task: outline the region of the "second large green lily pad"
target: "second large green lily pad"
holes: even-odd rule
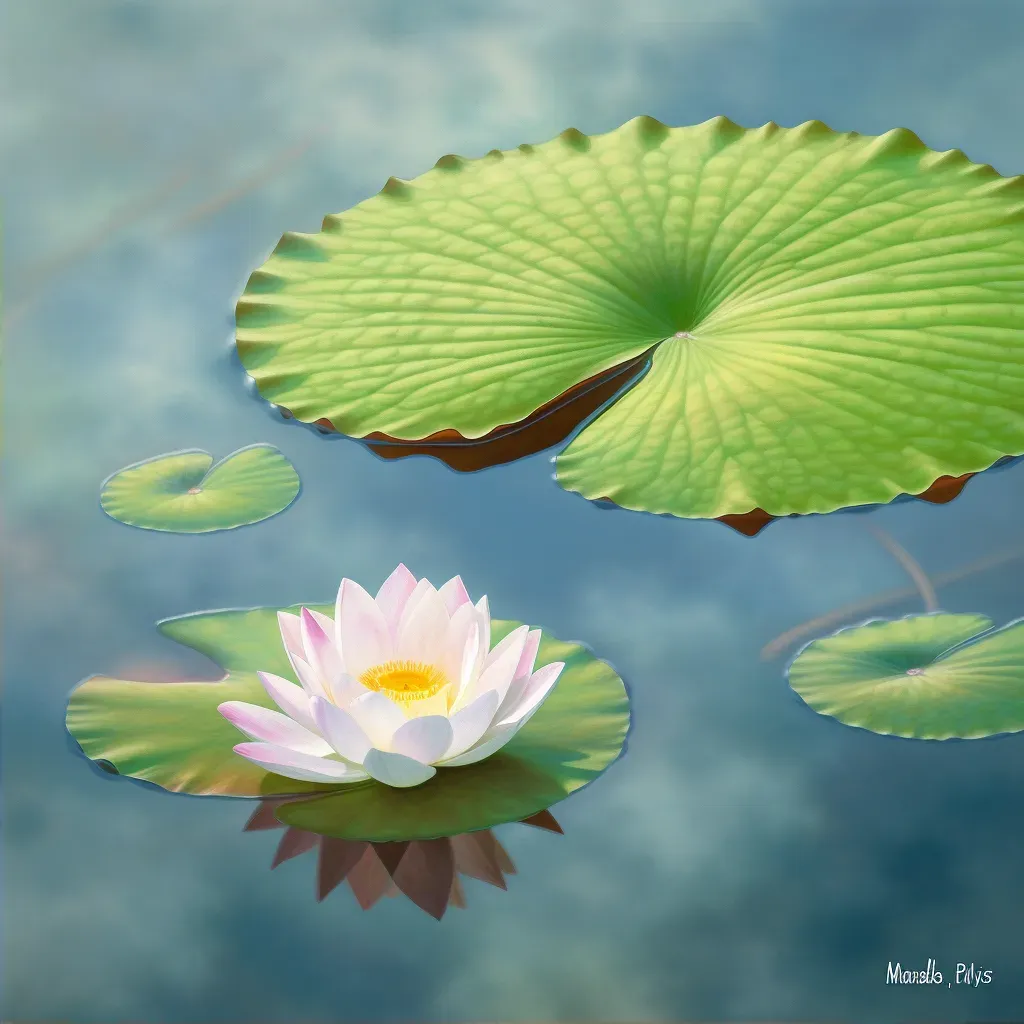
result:
[[[339,823],[331,836],[376,841],[450,836],[532,816],[594,779],[621,754],[629,725],[629,700],[623,683],[611,667],[584,647],[543,635],[536,666],[562,660],[566,665],[545,704],[500,752],[474,765],[442,769],[426,784],[401,792],[372,781],[336,786],[292,780],[268,772],[233,752],[241,736],[216,709],[221,702],[237,700],[275,708],[255,673],[264,670],[297,682],[281,642],[276,607],[205,612],[165,620],[158,625],[163,634],[215,660],[228,674],[217,682],[154,683],[93,676],[74,689],[67,710],[67,728],[90,759],[107,762],[117,773],[154,783],[168,790],[201,795],[264,796],[326,792],[339,806],[289,805],[290,823],[302,828],[304,818],[322,820],[325,814]],[[490,634],[495,644],[519,623],[495,620]],[[329,616],[335,605],[307,605]],[[300,605],[281,610],[298,613]]]
[[[798,654],[787,671],[790,685],[812,709],[846,724],[879,733],[919,739],[979,738],[1024,730],[1024,620],[1018,620],[998,630],[984,615],[931,613],[890,620],[876,620],[811,642]]]
[[[833,131],[820,122],[745,129],[722,117],[679,129],[643,116],[593,138],[571,129],[551,141],[470,160],[450,155],[412,182],[390,179],[380,194],[325,220],[319,234],[286,234],[268,261],[252,275],[236,310],[238,354],[262,395],[294,416],[372,442],[462,443],[496,438],[586,383],[640,358],[648,370],[585,425],[557,460],[557,479],[568,489],[631,508],[697,518],[818,513],[926,492],[936,480],[982,471],[1002,457],[1024,453],[1024,178],[1008,178],[954,150],[935,153],[904,128],[875,137]]]

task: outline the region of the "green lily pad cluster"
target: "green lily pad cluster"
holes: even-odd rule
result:
[[[238,450],[216,464],[208,452],[193,449],[166,454],[124,468],[107,479],[102,486],[100,503],[103,510],[112,518],[129,525],[155,531],[185,533],[203,533],[231,529],[265,520],[285,510],[296,498],[300,489],[299,477],[291,463],[275,447],[265,444],[256,444]]]
[[[583,647],[543,635],[536,666],[556,661],[566,662],[557,686],[535,717],[498,753],[474,765],[441,770],[431,781],[414,789],[395,789],[370,781],[337,787],[288,779],[272,774],[234,753],[238,731],[216,711],[219,704],[232,699],[272,707],[256,672],[269,672],[296,681],[282,645],[275,607],[198,613],[165,620],[158,627],[167,636],[213,659],[227,672],[219,682],[150,683],[93,676],[73,691],[67,711],[67,728],[90,759],[107,762],[119,774],[145,780],[175,792],[246,797],[325,793],[322,797],[284,805],[278,814],[287,824],[337,838],[381,842],[439,838],[534,816],[596,778],[622,751],[629,725],[629,700],[623,683],[610,666]],[[519,624],[513,621],[492,621],[492,642],[496,643]],[[312,606],[310,610],[330,614],[334,606]],[[298,613],[299,605],[283,610]]]
[[[847,724],[882,734],[921,739],[979,738],[1024,730],[1024,618],[997,629],[984,615],[932,613],[891,620],[875,620],[811,642],[794,659],[787,672],[790,686],[813,710]]]
[[[268,261],[251,276],[236,311],[238,354],[262,395],[296,418],[374,443],[436,453],[448,446],[493,445],[595,381],[620,380],[619,396],[598,410],[557,458],[557,480],[569,490],[631,508],[691,518],[816,513],[925,493],[940,478],[956,480],[1024,450],[1024,177],[1007,178],[956,151],[934,152],[906,129],[874,137],[833,131],[820,122],[745,129],[722,117],[681,129],[641,116],[606,134],[589,137],[571,128],[549,142],[469,159],[449,155],[412,182],[390,179],[379,194],[325,221],[317,234],[286,233]]]

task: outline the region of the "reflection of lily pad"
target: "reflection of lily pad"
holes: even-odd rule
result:
[[[507,889],[505,876],[516,874],[515,866],[504,847],[489,828],[460,835],[433,839],[377,843],[327,837],[320,832],[331,824],[329,817],[314,832],[289,826],[280,839],[271,867],[275,868],[280,864],[312,850],[317,850],[316,897],[319,902],[343,881],[347,881],[360,906],[367,911],[382,897],[404,895],[439,920],[449,905],[464,908],[467,902],[459,876],[474,878],[501,889]],[[276,816],[282,797],[262,801],[245,826],[246,832],[286,828]],[[547,809],[523,820],[524,824],[562,835],[562,828]],[[320,808],[330,815],[330,802],[319,799]]]
[[[67,727],[89,758],[107,760],[120,774],[147,780],[167,789],[191,793],[248,796],[321,792],[334,787],[287,779],[267,772],[234,752],[238,732],[217,710],[218,704],[232,699],[272,707],[256,671],[270,672],[295,681],[282,644],[275,608],[205,612],[166,620],[158,625],[167,636],[210,657],[228,672],[220,682],[148,683],[91,676],[72,693],[67,714]],[[532,815],[580,788],[603,771],[620,754],[630,718],[625,686],[612,669],[581,646],[543,637],[536,666],[559,660],[567,663],[553,692],[541,708],[499,754],[471,766],[440,770],[435,778],[414,790],[400,791],[371,782],[343,786],[345,820],[332,835],[363,839],[425,838],[482,828]],[[493,621],[491,638],[494,644],[519,624]],[[334,811],[303,803],[318,822]],[[331,615],[333,605],[307,607]]]
[[[993,631],[991,621],[980,615],[935,613],[866,623],[811,642],[796,656],[788,671],[790,685],[812,709],[847,724],[880,733],[922,739],[975,738],[1024,730],[1024,619]]]
[[[390,179],[380,194],[326,220],[319,234],[286,234],[266,264],[252,275],[236,310],[238,354],[263,396],[299,418],[375,443],[401,442],[414,450],[483,439],[492,444],[577,387],[633,360],[647,361],[647,372],[584,427],[558,459],[558,480],[568,489],[624,506],[694,518],[822,512],[926,492],[939,477],[959,478],[1024,450],[1024,178],[1006,178],[954,151],[935,153],[902,128],[877,137],[835,133],[819,122],[745,130],[723,118],[675,130],[642,116],[605,135],[589,137],[571,129],[550,142],[471,160],[449,156],[411,183]]]
[[[239,449],[215,465],[210,454],[200,450],[187,450],[159,456],[122,469],[107,479],[102,486],[101,507],[112,518],[132,526],[165,532],[200,533],[230,529],[258,522],[280,513],[294,501],[300,489],[300,481],[292,464],[274,447],[263,443]]]

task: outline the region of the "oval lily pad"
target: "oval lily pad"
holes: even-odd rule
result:
[[[149,781],[169,790],[201,795],[266,796],[323,792],[342,803],[323,808],[316,799],[295,807],[295,814],[318,821],[339,819],[334,836],[379,841],[447,836],[532,816],[594,779],[621,754],[629,724],[629,703],[624,684],[611,667],[582,646],[542,636],[536,667],[555,661],[566,662],[558,683],[542,707],[500,752],[474,765],[440,770],[434,778],[414,790],[399,791],[372,781],[336,786],[292,780],[270,773],[235,753],[238,732],[217,710],[218,704],[232,699],[274,708],[256,673],[261,670],[296,681],[281,640],[276,607],[196,613],[162,621],[158,626],[165,635],[213,659],[228,673],[218,682],[149,683],[94,676],[74,689],[67,710],[67,728],[89,758],[108,762],[120,774]],[[519,623],[494,620],[491,635],[494,645]],[[334,604],[305,606],[329,616]],[[298,614],[301,605],[283,609]]]
[[[811,642],[794,659],[787,672],[790,685],[812,709],[846,724],[879,733],[919,739],[977,738],[1024,730],[1024,620],[1017,620],[1000,629],[992,629],[992,622],[981,615],[937,613],[887,620],[875,620]]]
[[[981,471],[1003,456],[1024,454],[1024,177],[1006,178],[956,151],[934,152],[904,128],[875,137],[835,132],[816,120],[787,130],[772,123],[748,131],[723,117],[676,129],[644,116],[594,138],[570,128],[551,142],[469,160],[450,155],[410,183],[390,178],[380,194],[324,221],[319,234],[285,234],[269,260],[252,275],[236,310],[236,349],[262,395],[300,419],[374,442],[465,442],[513,429],[584,382],[644,357],[649,369],[579,432],[557,460],[557,478],[566,489],[623,506],[691,518],[818,513],[927,492],[937,479]]]
[[[103,483],[100,501],[103,511],[112,518],[128,525],[161,532],[202,533],[231,529],[265,520],[285,510],[296,498],[300,489],[299,477],[291,463],[274,446],[257,444],[239,449],[215,465],[212,455],[202,450],[192,449],[166,454],[131,465],[115,473]]]

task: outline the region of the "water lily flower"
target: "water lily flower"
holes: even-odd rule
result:
[[[334,618],[303,608],[300,615],[278,613],[284,647],[300,685],[268,672],[257,673],[278,711],[236,700],[220,704],[218,711],[253,741],[237,744],[235,752],[273,773],[293,779],[344,784],[371,778],[394,787],[415,787],[434,776],[438,767],[468,766],[496,752],[536,713],[554,686],[565,663],[555,662],[533,671],[542,631],[520,625],[491,649],[488,598],[473,604],[459,576],[437,589],[400,564],[373,598],[353,580],[344,579],[338,592]]]

